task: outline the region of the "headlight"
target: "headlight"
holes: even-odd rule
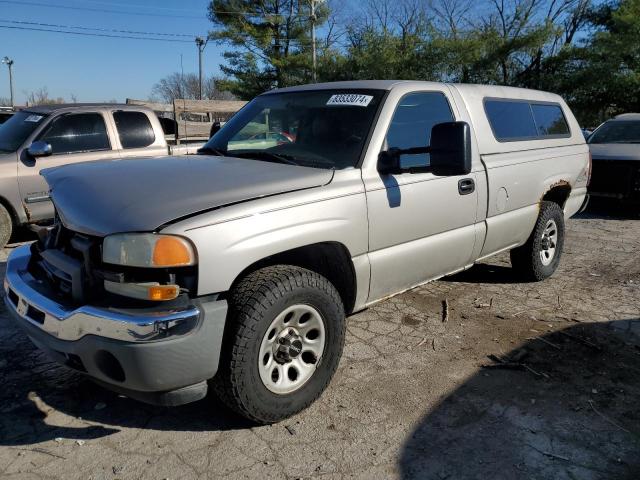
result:
[[[103,262],[125,266],[159,268],[188,266],[196,263],[194,248],[188,240],[178,236],[142,233],[130,233],[128,234],[117,234],[106,237],[103,242]]]

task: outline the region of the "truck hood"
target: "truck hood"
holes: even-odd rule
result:
[[[614,143],[610,144],[589,144],[590,151],[594,159],[611,160],[640,160],[640,144],[617,144]]]
[[[215,208],[272,195],[321,186],[331,182],[333,171],[256,160],[199,155],[177,157],[143,158],[89,162],[41,170],[51,189],[51,196],[62,223],[69,229],[90,235],[105,236],[113,233],[139,231],[152,231],[179,218]]]

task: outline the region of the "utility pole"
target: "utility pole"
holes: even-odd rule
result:
[[[198,49],[199,61],[199,99],[202,100],[202,89],[203,79],[202,58],[202,54],[207,43],[208,38],[206,42],[202,37],[196,37],[195,40]]]
[[[2,63],[7,65],[9,70],[10,93],[10,99],[12,109],[14,106],[14,97],[13,86],[12,67],[14,63],[14,61],[8,57],[6,56],[2,59]]]
[[[316,20],[315,11],[315,0],[310,0],[311,6],[311,13],[310,17],[311,25],[312,47],[312,79],[313,83],[317,83],[317,68],[316,45],[316,39],[315,24]]]

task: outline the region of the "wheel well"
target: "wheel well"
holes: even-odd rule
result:
[[[343,244],[336,242],[323,242],[305,246],[282,252],[265,258],[251,265],[241,272],[234,281],[232,288],[236,283],[247,275],[259,269],[270,266],[282,264],[298,266],[318,273],[328,279],[335,287],[340,295],[346,313],[351,313],[354,307],[357,288],[354,267],[348,250]]]
[[[563,209],[566,202],[569,197],[571,190],[571,186],[566,182],[560,182],[552,186],[544,195],[541,200],[544,201],[550,201],[558,204]]]

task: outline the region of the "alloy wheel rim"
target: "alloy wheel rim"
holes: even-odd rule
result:
[[[326,337],[324,322],[319,312],[309,305],[297,304],[287,308],[274,319],[264,334],[260,347],[258,359],[258,366],[260,377],[265,387],[270,391],[276,394],[288,394],[300,389],[314,374],[320,362],[324,352]]]

